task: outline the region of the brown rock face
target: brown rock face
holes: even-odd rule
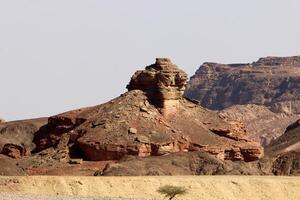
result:
[[[276,175],[300,175],[300,119],[287,128],[285,133],[277,139],[273,141],[270,145],[266,147],[266,156],[262,161],[261,165],[272,173]]]
[[[29,156],[30,154],[30,153],[26,147],[13,144],[5,144],[2,150],[1,154],[5,155],[12,158],[19,159],[25,156]]]
[[[219,110],[235,105],[251,104],[264,105],[268,107],[275,112],[296,113],[296,114],[300,113],[300,89],[299,85],[300,79],[300,56],[296,56],[294,57],[270,57],[262,58],[255,62],[247,64],[232,64],[204,63],[198,70],[187,85],[186,96],[193,99],[199,100],[202,105],[210,109]]]
[[[188,83],[185,95],[190,98],[198,100],[202,106],[215,110],[219,110],[226,109],[220,113],[228,119],[235,119],[243,123],[247,131],[251,133],[251,138],[265,146],[278,137],[283,134],[286,126],[299,118],[300,110],[300,55],[293,57],[271,57],[261,58],[256,62],[245,64],[230,64],[204,63],[198,70]]]
[[[62,138],[69,138],[65,145],[69,150],[71,158],[80,157],[91,161],[118,160],[127,155],[142,157],[159,156],[177,152],[200,151],[207,152],[222,160],[253,161],[259,159],[263,154],[263,148],[258,144],[247,139],[246,132],[239,124],[231,123],[221,118],[217,113],[204,109],[196,104],[182,97],[183,91],[188,76],[168,59],[157,59],[155,64],[148,66],[145,70],[139,71],[133,76],[128,86],[129,91],[119,97],[101,105],[77,110],[50,117],[47,125],[41,128],[35,135],[34,141],[37,146],[35,152],[39,152],[50,147],[57,148],[61,142]]]
[[[300,118],[300,115],[296,114],[279,113],[275,113],[268,109],[267,107],[253,104],[249,104],[247,105],[238,105],[232,106],[221,111],[220,112],[220,116],[224,117],[226,120],[242,122],[246,130],[250,133],[249,138],[255,141],[260,143],[261,145],[265,146],[269,145],[272,141],[276,139],[284,133],[288,125]]]
[[[155,64],[148,66],[145,70],[137,71],[133,76],[128,86],[127,87],[129,91],[134,90],[141,90],[145,92],[151,102],[155,105],[162,109],[162,113],[166,116],[176,113],[179,101],[182,97],[188,77],[186,73],[180,69],[175,65],[167,58],[157,58]]]
[[[140,158],[134,159],[130,157],[121,161],[123,162],[109,164],[103,171],[97,174],[104,176],[125,176],[123,175],[132,176],[156,176],[163,175],[161,176],[192,175],[260,175],[261,171],[257,167],[255,162],[250,163],[227,161],[229,160],[223,161],[208,153],[204,152],[181,152],[177,153],[171,154],[164,156],[159,156],[144,158]]]
[[[41,118],[39,119],[25,120],[8,122],[0,124],[0,152],[7,155],[9,154],[13,155],[10,157],[17,157],[30,154],[31,151],[35,148],[35,144],[33,142],[34,134],[39,128],[47,123],[47,118]],[[7,152],[16,152],[14,153],[9,153]]]

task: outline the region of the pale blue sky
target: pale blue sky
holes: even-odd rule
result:
[[[239,62],[252,62],[260,57],[269,55],[278,56],[300,55],[300,1],[296,0],[189,0],[82,0],[0,0],[0,68],[1,72],[0,85],[0,117],[11,120],[52,115],[72,109],[102,103],[117,96],[124,91],[130,77],[136,70],[154,62],[155,57],[169,57],[183,69],[192,75],[203,62],[210,61],[226,63]]]

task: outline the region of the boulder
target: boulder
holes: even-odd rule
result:
[[[1,154],[5,155],[12,158],[19,159],[25,156],[29,156],[30,155],[30,151],[28,151],[28,149],[26,147],[17,145],[15,144],[5,144],[2,150]]]

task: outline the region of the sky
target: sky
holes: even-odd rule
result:
[[[126,85],[135,71],[155,62],[155,57],[169,57],[176,64],[192,76],[203,62],[236,63],[256,61],[259,57],[270,56],[289,56],[300,55],[300,0],[194,0],[84,0],[0,0],[0,117],[9,120],[14,120],[49,116],[73,109],[100,104],[118,96],[126,91]]]

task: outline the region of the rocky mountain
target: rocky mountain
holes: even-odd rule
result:
[[[283,134],[288,126],[293,122],[300,119],[300,115],[298,114],[279,113],[275,113],[270,110],[265,106],[252,104],[245,105],[238,105],[232,106],[221,111],[220,112],[220,116],[221,116],[232,121],[236,120],[240,122],[244,125],[247,132],[252,133],[248,136],[253,140],[259,142],[262,146],[266,146],[270,144],[270,142],[274,140]]]
[[[265,106],[253,105],[235,105],[221,111],[212,111],[199,105],[197,101],[191,100],[183,96],[188,78],[185,72],[181,70],[168,59],[160,58],[153,64],[135,73],[127,86],[128,92],[104,104],[79,109],[67,112],[47,118],[0,123],[0,174],[5,175],[99,175],[103,176],[122,175],[264,175],[299,175],[300,168],[299,147],[299,120],[286,128],[289,122],[298,118],[298,114],[286,112],[276,113]],[[253,140],[261,141],[266,147],[265,151],[261,145]],[[280,136],[280,131],[285,133]]]
[[[247,139],[245,130],[244,130],[236,124],[228,122],[220,118],[218,114],[205,109],[190,101],[182,97],[187,79],[187,75],[168,59],[157,59],[156,63],[147,67],[143,70],[136,72],[127,87],[129,91],[117,98],[105,104],[93,107],[81,109],[65,113],[49,118],[48,124],[40,129],[36,135],[34,141],[37,146],[36,152],[55,146],[60,142],[62,137],[66,134],[70,138],[68,144],[71,145],[75,152],[81,152],[86,160],[117,160],[121,158],[125,155],[135,155],[140,157],[157,156],[183,151],[205,151],[215,155],[222,159],[251,161],[259,159],[262,155],[262,148],[257,144]]]
[[[204,63],[198,70],[188,83],[185,95],[190,98],[198,100],[202,106],[215,110],[220,110],[235,105],[255,104],[260,105],[264,105],[271,109],[274,112],[296,113],[300,113],[300,92],[300,56],[296,56],[294,57],[271,57],[261,58],[256,62],[245,64],[230,64]]]
[[[272,140],[284,133],[284,128],[298,118],[300,113],[300,92],[300,55],[293,57],[271,57],[261,58],[256,62],[245,64],[230,64],[204,63],[197,71],[188,84],[185,92],[185,96],[199,101],[200,105],[215,110],[221,110],[226,109],[220,113],[228,118],[240,120],[249,132],[253,134],[251,138],[265,146]]]
[[[224,166],[230,165],[234,168],[247,165],[259,159],[263,156],[263,147],[247,138],[248,133],[241,124],[222,117],[216,112],[203,108],[195,102],[183,97],[185,86],[188,79],[186,73],[181,70],[168,59],[157,59],[155,63],[135,73],[127,87],[129,91],[104,104],[72,111],[49,117],[48,122],[35,132],[33,140],[35,147],[31,155],[19,156],[18,165],[29,174],[55,174],[54,171],[66,171],[70,174],[80,174],[89,175],[97,167],[101,174],[114,174],[112,167],[118,165],[127,165],[129,156],[133,166],[136,166],[142,172],[143,165],[133,164],[142,162],[146,165],[153,160],[157,160],[157,163],[170,162],[173,158],[190,160],[191,164],[195,161],[195,170],[197,167],[197,174],[211,174],[213,170],[202,169],[196,166],[196,163],[206,162],[204,158],[209,158],[207,162],[212,162],[213,166],[217,165],[219,170],[218,174],[227,173]],[[194,169],[190,168],[184,173],[195,173]],[[171,166],[165,164],[165,171],[171,170]],[[126,170],[121,172],[122,175],[130,175]],[[237,173],[243,173],[248,170],[240,169]]]

